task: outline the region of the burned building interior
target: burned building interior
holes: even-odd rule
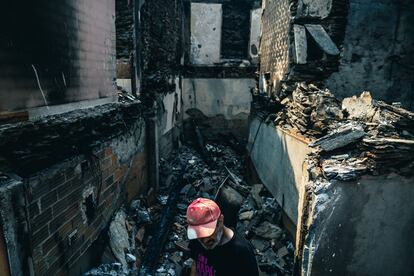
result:
[[[188,248],[186,209],[191,200],[201,197],[216,200],[224,215],[224,223],[249,240],[254,249],[260,275],[414,275],[414,1],[406,0],[63,0],[17,1],[3,0],[1,4],[0,37],[0,275],[188,275],[193,264]]]

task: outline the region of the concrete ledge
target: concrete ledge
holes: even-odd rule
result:
[[[277,128],[272,124],[268,125],[261,122],[258,118],[253,118],[250,123],[249,137],[247,149],[249,153],[258,175],[263,183],[271,192],[291,220],[296,224],[298,220],[298,208],[300,199],[303,195],[304,189],[304,184],[303,180],[304,174],[303,164],[307,155],[311,150],[308,145],[309,140],[302,136]]]

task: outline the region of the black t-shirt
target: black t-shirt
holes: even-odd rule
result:
[[[189,246],[191,252],[191,256],[196,263],[197,272],[197,276],[258,276],[259,274],[256,260],[253,248],[249,242],[235,232],[233,238],[228,242],[211,250],[208,250],[203,247],[198,240],[191,240]]]

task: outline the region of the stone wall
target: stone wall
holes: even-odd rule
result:
[[[95,99],[112,96],[115,90],[113,84],[116,69],[115,50],[115,0],[66,0],[58,2],[44,0],[35,2],[26,0],[20,2],[2,1],[0,8],[2,12],[0,19],[0,111],[11,111],[39,106],[52,105],[91,99]]]

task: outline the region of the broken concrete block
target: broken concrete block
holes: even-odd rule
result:
[[[321,25],[315,24],[305,24],[305,26],[308,31],[311,35],[320,48],[325,52],[330,55],[339,55],[340,51],[327,33]]]
[[[278,248],[277,255],[280,259],[281,258],[289,254],[288,249],[285,246],[281,247],[279,250]]]
[[[269,242],[265,240],[259,239],[255,239],[254,237],[251,241],[251,242],[254,247],[255,248],[259,250],[259,251],[263,251],[264,250],[269,246]]]
[[[348,119],[357,119],[369,122],[375,116],[376,110],[372,103],[372,98],[370,92],[364,91],[359,97],[355,96],[343,99],[342,104],[342,109],[346,110],[349,114]]]
[[[261,192],[263,188],[263,184],[256,184],[252,186],[252,188],[251,193],[254,200],[258,209],[261,209],[262,207],[263,201],[259,193]]]
[[[225,202],[231,206],[241,206],[244,200],[241,194],[237,191],[231,187],[227,186],[224,186],[221,190],[220,194],[220,198],[222,198]]]
[[[110,246],[114,254],[117,259],[123,266],[127,267],[127,262],[125,256],[125,251],[130,247],[128,231],[127,231],[125,222],[126,218],[126,214],[123,210],[119,210],[116,214],[113,221],[111,223],[109,229],[109,234]]]
[[[279,227],[267,221],[266,221],[262,223],[254,230],[254,231],[257,236],[267,239],[276,239],[280,238],[283,233],[282,229]]]
[[[126,255],[126,260],[128,263],[132,263],[136,262],[136,257],[133,255],[129,253],[127,254]]]
[[[294,24],[294,33],[295,49],[295,53],[296,63],[299,64],[306,64],[307,62],[307,47],[306,32],[305,27],[300,25]]]
[[[246,211],[248,212],[244,212],[239,215],[239,220],[250,220],[252,219],[254,215],[254,211]]]

